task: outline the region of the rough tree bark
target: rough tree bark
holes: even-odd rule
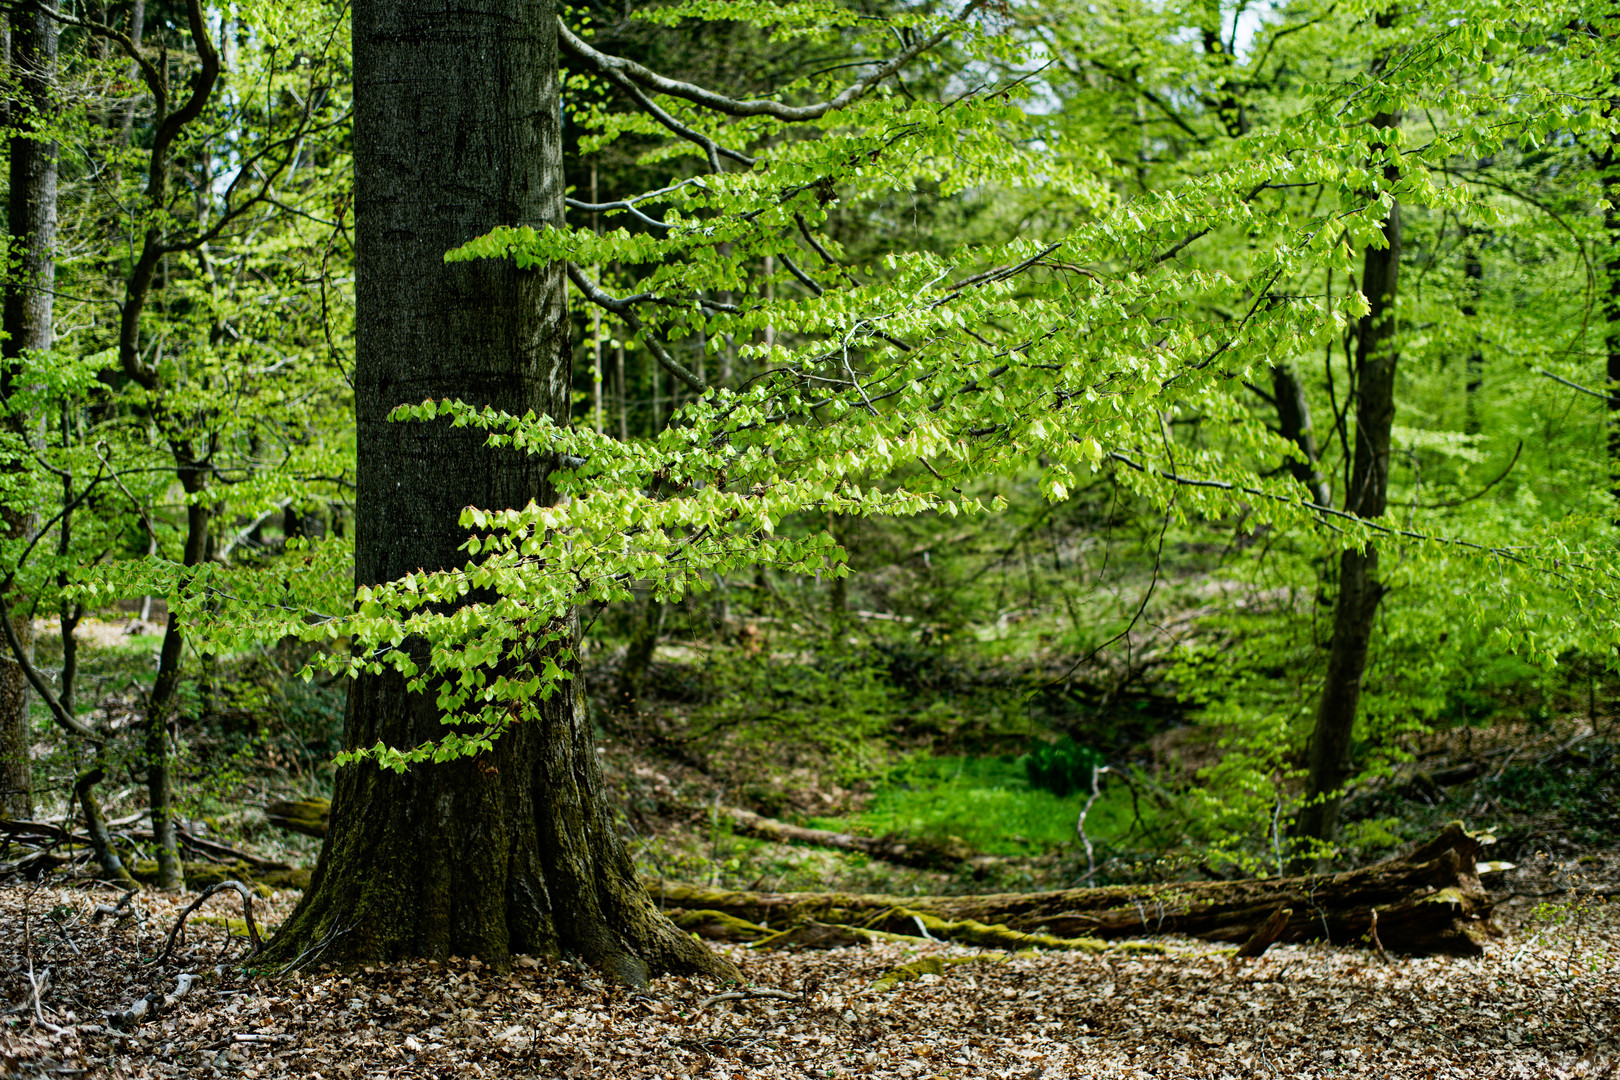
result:
[[[1478,954],[1495,928],[1491,920],[1493,902],[1477,873],[1478,840],[1454,822],[1437,837],[1404,856],[1345,873],[1229,882],[1201,882],[969,896],[917,896],[809,893],[767,894],[710,889],[670,882],[660,885],[662,899],[673,909],[716,913],[779,929],[807,921],[863,927],[915,935],[913,913],[951,922],[970,922],[1068,938],[1121,938],[1176,933],[1212,941],[1244,943],[1281,908],[1292,909],[1275,941],[1323,940],[1342,945],[1362,941],[1375,923],[1384,948],[1404,953]]]
[[[561,267],[521,270],[505,259],[446,265],[443,253],[500,225],[560,224],[563,201],[555,11],[549,0],[362,0],[353,7],[357,264],[355,393],[357,413],[356,578],[363,585],[464,563],[459,515],[464,506],[515,507],[549,499],[548,461],[486,447],[483,433],[438,423],[390,423],[385,417],[400,404],[450,397],[519,414],[532,410],[567,419],[570,358]],[[268,948],[270,959],[352,960],[461,954],[501,966],[515,953],[574,953],[633,985],[659,970],[735,976],[735,969],[675,927],[653,905],[612,822],[578,676],[544,705],[541,722],[517,725],[483,758],[416,767],[399,775],[362,762],[339,771],[330,826],[309,891]],[[443,733],[433,696],[409,693],[398,674],[363,675],[350,688],[345,725],[346,746],[413,746]]]
[[[57,146],[54,140],[21,134],[10,139],[9,198],[9,236],[16,272],[6,276],[3,318],[6,340],[0,346],[0,398],[6,405],[6,422],[12,434],[30,440],[36,417],[11,409],[14,392],[22,386],[24,355],[51,347],[53,336],[54,247],[57,218]],[[18,99],[11,109],[14,127],[47,123],[55,110],[53,95],[57,54],[56,0],[45,0],[36,7],[19,8],[10,14],[11,65],[18,85]],[[0,810],[25,819],[33,814],[29,685],[20,664],[8,656],[0,666]],[[0,510],[0,525],[7,539],[26,540],[38,525],[34,508],[13,497]],[[25,649],[32,650],[33,632],[30,605],[12,597],[16,636]],[[6,460],[4,469],[20,475],[28,467],[23,459]]]
[[[1384,588],[1378,578],[1378,550],[1373,543],[1341,553],[1339,581],[1327,670],[1308,753],[1307,802],[1296,819],[1295,832],[1300,837],[1329,841],[1337,834],[1343,787],[1352,773],[1351,746],[1374,620]],[[1398,353],[1395,347],[1395,310],[1402,245],[1400,204],[1392,201],[1383,226],[1383,246],[1368,246],[1364,254],[1361,288],[1371,308],[1357,326],[1355,443],[1349,489],[1345,492],[1344,509],[1363,518],[1380,518],[1386,507]],[[1379,114],[1372,119],[1375,128],[1392,129],[1400,122],[1394,114]],[[1391,164],[1385,168],[1385,178],[1393,182],[1399,174]]]

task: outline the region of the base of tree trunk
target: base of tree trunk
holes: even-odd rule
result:
[[[554,695],[529,722],[514,726],[484,755],[391,772],[366,761],[345,766],[338,774],[322,852],[302,901],[266,948],[265,960],[285,964],[374,962],[410,958],[475,957],[499,969],[515,955],[561,955],[581,958],[620,982],[641,987],[656,972],[738,978],[736,967],[672,924],[652,901],[613,822],[584,708],[582,680],[576,679],[568,692]],[[432,697],[408,692],[402,676],[364,674],[350,686],[348,725],[352,742],[371,746],[376,728],[389,723],[395,744],[416,745],[443,729]]]
[[[655,890],[669,906],[781,928],[812,921],[906,933],[910,917],[880,918],[887,912],[931,916],[930,935],[936,927],[972,923],[1068,939],[1115,938],[1174,933],[1217,942],[1246,943],[1281,909],[1290,910],[1274,941],[1326,940],[1333,944],[1369,944],[1376,910],[1377,934],[1386,950],[1402,953],[1476,955],[1497,931],[1491,920],[1493,901],[1476,874],[1479,840],[1454,821],[1433,840],[1400,857],[1344,873],[1243,881],[1182,883],[1148,887],[1124,886],[1018,894],[918,897],[871,894],[731,892],[669,882]]]

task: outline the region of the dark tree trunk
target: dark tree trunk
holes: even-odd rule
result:
[[[829,583],[828,604],[828,614],[830,626],[834,634],[840,633],[846,624],[848,604],[848,586],[846,577],[834,573]],[[839,514],[830,514],[828,520],[828,534],[835,543],[847,549],[852,523]]]
[[[1336,835],[1344,785],[1352,773],[1352,738],[1376,611],[1384,589],[1377,576],[1378,554],[1375,544],[1341,553],[1338,591],[1327,671],[1309,748],[1306,804],[1296,819],[1296,835],[1327,842]],[[1357,326],[1355,443],[1350,488],[1345,494],[1344,509],[1366,519],[1382,517],[1386,506],[1398,352],[1395,347],[1395,311],[1402,244],[1400,205],[1392,203],[1383,228],[1384,246],[1365,249],[1361,287],[1371,308]],[[1394,128],[1399,119],[1382,113],[1372,121],[1378,128]],[[1394,167],[1387,167],[1386,179],[1395,180]]]
[[[149,807],[157,855],[159,888],[167,890],[184,888],[184,872],[173,815],[173,773],[169,751],[184,655],[185,633],[177,613],[170,610],[160,651],[158,672],[148,700],[144,748]],[[187,567],[200,566],[207,556],[210,520],[209,506],[202,500],[188,504],[186,537],[182,563]],[[193,459],[190,447],[175,449],[180,479],[188,497],[195,498],[205,487],[206,470]]]
[[[1607,240],[1605,265],[1608,275],[1608,286],[1604,297],[1608,422],[1607,441],[1612,494],[1620,500],[1620,211],[1615,205],[1620,196],[1620,133],[1610,135],[1609,147],[1598,163],[1602,172],[1602,186],[1607,205],[1604,217],[1605,235]],[[1611,101],[1610,112],[1620,110],[1620,97]]]
[[[57,146],[54,141],[21,135],[10,139],[9,222],[11,257],[19,263],[5,290],[3,319],[6,339],[0,349],[5,361],[0,374],[0,397],[5,401],[8,426],[26,439],[32,439],[36,417],[12,408],[15,392],[23,386],[25,355],[50,348],[53,334],[54,247],[57,217]],[[11,66],[20,92],[11,110],[11,123],[19,128],[47,123],[56,109],[52,100],[58,37],[55,0],[45,0],[36,8],[14,10],[10,17]],[[32,815],[31,742],[28,683],[18,662],[0,664],[0,811],[26,818]],[[8,539],[26,539],[38,525],[35,507],[17,502],[0,508],[0,526]],[[31,652],[33,637],[31,605],[13,596],[14,627],[19,642]],[[25,460],[4,461],[6,470],[20,473],[28,468]]]
[[[1319,452],[1315,439],[1308,401],[1298,376],[1290,366],[1284,364],[1272,366],[1273,394],[1278,416],[1279,433],[1295,445],[1303,459],[1290,461],[1288,465],[1291,474],[1309,490],[1316,505],[1330,506],[1331,494],[1319,465]]]
[[[467,506],[506,508],[549,499],[548,461],[486,447],[483,433],[442,423],[390,423],[386,415],[398,404],[452,398],[508,411],[568,417],[570,377],[563,276],[557,266],[522,271],[506,259],[446,265],[443,253],[500,225],[554,226],[563,220],[555,7],[531,0],[362,0],[353,8],[357,265],[355,382],[358,447],[355,535],[357,583],[366,585],[465,563],[459,514]],[[388,773],[368,763],[344,767],[335,785],[331,824],[309,892],[270,945],[271,958],[345,960],[472,955],[499,966],[519,952],[580,954],[621,980],[642,984],[652,970],[735,974],[734,969],[668,922],[653,905],[614,826],[577,676],[543,705],[541,721],[514,726],[486,756]],[[432,694],[410,694],[398,674],[362,675],[349,690],[345,746],[414,746],[444,733]]]
[[[667,606],[650,593],[641,611],[635,616],[627,649],[617,674],[619,702],[627,714],[634,714],[638,706],[641,691],[661,637]]]
[[[1464,296],[1460,311],[1472,329],[1473,343],[1465,362],[1465,433],[1475,434],[1480,431],[1477,403],[1477,393],[1483,385],[1483,337],[1477,328],[1478,307],[1483,294],[1483,271],[1476,230],[1464,228],[1467,243],[1464,262]]]

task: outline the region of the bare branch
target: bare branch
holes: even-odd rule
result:
[[[945,40],[986,1],[971,0],[942,30],[915,42],[868,76],[848,86],[834,98],[810,105],[792,106],[768,99],[735,99],[693,84],[665,77],[633,61],[601,53],[576,35],[559,19],[560,44],[566,49],[615,82],[630,81],[661,94],[684,99],[717,112],[738,117],[766,116],[790,122],[811,121],[849,105],[898,72],[918,56]]]
[[[11,659],[20,666],[29,682],[38,694],[58,724],[71,733],[94,742],[100,742],[100,734],[80,721],[67,710],[32,661],[27,650],[19,639],[13,621],[11,610],[3,594],[0,594],[0,626],[12,654]]]
[[[697,393],[702,393],[708,389],[707,384],[694,373],[674,359],[653,334],[649,333],[634,311],[634,301],[612,297],[590,281],[576,265],[568,262],[567,271],[570,279],[588,300],[620,316],[632,333],[640,336],[659,364]]]

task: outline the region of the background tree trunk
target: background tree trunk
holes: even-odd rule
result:
[[[7,421],[13,433],[32,440],[36,417],[10,409],[14,393],[22,387],[24,353],[49,349],[53,340],[54,248],[57,218],[57,144],[52,140],[20,136],[10,139],[9,224],[12,257],[19,265],[7,277],[3,317],[6,339],[0,349],[5,361],[0,376],[0,394],[7,406]],[[52,95],[56,67],[58,35],[55,0],[45,0],[38,7],[13,11],[10,17],[11,61],[21,95],[11,110],[11,123],[18,128],[46,122],[55,111]],[[0,663],[0,810],[27,819],[32,813],[30,693],[20,664]],[[0,511],[0,526],[9,540],[25,540],[38,525],[34,507],[12,498]],[[13,596],[14,625],[19,642],[31,652],[33,637],[31,604]],[[27,462],[19,459],[4,463],[7,471],[26,472]]]
[[[1384,589],[1377,577],[1378,551],[1372,543],[1341,553],[1339,583],[1327,671],[1308,753],[1307,802],[1295,821],[1297,836],[1327,841],[1336,835],[1344,785],[1352,773],[1352,738],[1376,611]],[[1395,347],[1395,308],[1402,246],[1400,204],[1393,201],[1383,227],[1384,246],[1365,249],[1361,287],[1371,308],[1359,321],[1356,357],[1356,432],[1350,488],[1345,494],[1345,509],[1363,518],[1380,518],[1386,507],[1398,353]],[[1399,119],[1387,113],[1374,118],[1374,127],[1394,128]],[[1385,178],[1393,181],[1398,173],[1389,165]]]
[[[1601,183],[1607,205],[1604,214],[1604,228],[1607,241],[1605,263],[1608,279],[1604,300],[1608,423],[1607,443],[1612,494],[1620,500],[1620,208],[1615,207],[1620,198],[1620,133],[1611,134],[1608,148],[1597,163],[1602,173]],[[1620,110],[1620,98],[1611,100],[1610,113]]]
[[[649,591],[641,611],[635,614],[629,643],[617,674],[619,702],[626,713],[633,715],[637,710],[642,688],[661,638],[667,606]]]
[[[508,260],[445,264],[443,253],[500,225],[559,225],[563,194],[554,6],[530,0],[361,0],[353,7],[357,261],[355,386],[357,418],[356,578],[361,585],[463,564],[463,507],[517,507],[549,499],[548,461],[486,446],[484,433],[443,423],[390,423],[386,415],[398,404],[451,397],[520,414],[531,409],[567,420],[570,372],[563,277],[558,266],[521,270]],[[365,762],[339,771],[330,827],[309,892],[269,947],[272,959],[385,959],[406,956],[475,956],[498,966],[514,953],[565,952],[581,955],[623,981],[639,984],[654,970],[735,974],[734,969],[663,918],[640,883],[606,804],[579,677],[544,704],[541,722],[515,725],[487,756],[391,773]],[[345,746],[413,746],[444,733],[432,694],[412,694],[392,672],[361,676],[350,688],[345,725]]]
[[[159,887],[166,890],[184,889],[184,871],[173,815],[173,777],[170,752],[171,729],[176,718],[178,692],[184,656],[185,632],[175,611],[169,611],[159,655],[159,668],[147,705],[144,749],[149,806],[157,858]],[[206,558],[211,517],[208,503],[196,501],[187,506],[187,530],[182,562],[187,568],[201,565]],[[206,469],[194,459],[191,447],[178,447],[174,450],[182,485],[189,498],[197,496],[205,486]]]
[[[1279,433],[1297,447],[1304,460],[1293,460],[1288,463],[1289,471],[1299,482],[1307,487],[1317,505],[1325,507],[1331,505],[1331,493],[1319,466],[1319,451],[1316,442],[1308,403],[1303,386],[1291,365],[1273,365],[1271,370]]]

